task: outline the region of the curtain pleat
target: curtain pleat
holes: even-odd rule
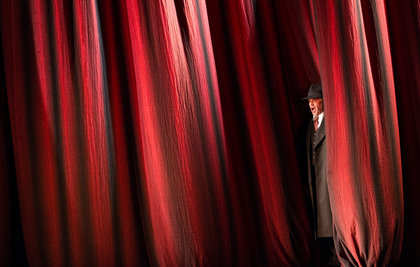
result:
[[[420,180],[417,178],[420,171],[420,167],[417,163],[420,159],[420,123],[418,115],[420,111],[419,103],[420,99],[419,87],[420,85],[420,57],[418,47],[420,28],[419,18],[420,6],[418,1],[402,3],[396,3],[392,1],[385,1],[387,14],[395,85],[398,116],[398,122],[400,130],[402,166],[403,175],[404,211],[404,232],[403,245],[401,259],[401,265],[412,266],[420,264],[420,255],[416,252],[420,250],[420,245],[418,241],[420,237],[420,232],[418,226],[420,223],[420,210],[416,207],[420,197],[416,189],[420,187]]]
[[[127,37],[123,36],[123,46],[130,49],[126,55],[126,72],[129,77],[128,103],[131,108],[132,127],[135,132],[133,143],[128,145],[135,145],[138,163],[142,169],[137,174],[137,184],[141,200],[144,227],[151,265],[187,265],[193,263],[200,265],[219,265],[226,262],[230,250],[229,229],[231,222],[226,210],[226,203],[230,202],[226,180],[227,174],[225,149],[218,88],[209,34],[205,3],[199,1],[142,3],[135,1],[126,1],[118,6],[121,13],[127,16]],[[113,93],[119,94],[119,81],[115,81]],[[108,57],[112,59],[113,55],[109,52]],[[115,107],[115,113],[121,112]]]
[[[328,159],[328,180],[335,233],[335,245],[342,263],[346,266],[384,266],[395,265],[400,253],[403,229],[403,204],[402,181],[398,125],[392,67],[385,18],[384,1],[372,1],[368,4],[361,1],[333,3],[333,1],[324,4],[314,1],[315,19],[318,23],[316,30],[320,57],[321,77],[324,90],[325,116],[329,119],[326,128]]]
[[[289,97],[283,76],[281,53],[276,46],[278,36],[268,34],[276,32],[273,7],[269,2],[257,3],[250,1],[229,1],[225,3],[208,2],[209,9],[214,9],[210,16],[210,23],[216,27],[223,27],[230,39],[229,44],[219,38],[214,38],[216,63],[218,74],[221,78],[222,104],[227,113],[226,124],[231,126],[231,121],[242,121],[240,126],[246,137],[241,142],[235,141],[236,132],[227,132],[229,150],[235,158],[244,145],[249,146],[245,160],[251,165],[246,168],[242,162],[237,162],[237,169],[248,168],[249,174],[250,185],[242,187],[240,194],[250,194],[258,203],[254,210],[244,212],[257,214],[256,222],[262,230],[253,234],[263,236],[255,260],[269,264],[289,266],[300,265],[308,259],[310,246],[301,240],[308,239],[310,230],[305,215],[306,209],[302,191],[298,190],[290,192],[284,188],[301,188],[295,148],[282,145],[282,140],[288,140],[293,134],[293,128],[288,101]],[[218,8],[224,10],[221,15],[215,12]],[[275,116],[281,112],[285,115],[279,118]],[[266,52],[261,49],[260,44],[264,45]],[[254,187],[250,193],[248,186]],[[238,174],[244,170],[236,170]],[[301,247],[295,251],[293,247]],[[237,105],[238,97],[241,104]],[[291,231],[297,235],[290,235]],[[219,21],[225,22],[221,25]]]
[[[137,0],[31,0],[25,1],[3,0],[0,4],[1,38],[0,54],[0,262],[6,265],[63,266],[314,266],[317,261],[316,241],[312,235],[312,219],[307,179],[305,141],[310,114],[305,97],[310,84],[321,83],[323,87],[328,157],[328,181],[333,217],[335,247],[343,266],[415,266],[419,264],[418,196],[419,122],[419,5],[416,1],[404,3],[379,0],[364,1],[180,0],[141,1]]]
[[[4,260],[5,265],[11,265],[11,246],[10,246],[12,238],[11,227],[11,202],[10,194],[11,190],[10,181],[12,180],[13,164],[12,156],[13,158],[12,150],[10,146],[11,140],[10,132],[8,130],[10,126],[8,110],[7,97],[5,82],[3,60],[3,54],[0,53],[0,107],[0,168],[0,204],[0,221],[2,222],[0,225],[0,241],[0,258]],[[0,40],[0,52],[2,46]]]

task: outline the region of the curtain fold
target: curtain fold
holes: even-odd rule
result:
[[[420,81],[420,57],[418,48],[420,28],[419,18],[420,6],[418,2],[396,3],[392,1],[385,1],[388,20],[389,32],[395,85],[398,116],[398,122],[400,130],[402,166],[403,176],[405,212],[404,227],[404,239],[401,258],[401,265],[412,266],[420,264],[420,255],[416,252],[420,250],[420,245],[418,241],[420,237],[420,233],[418,226],[420,223],[420,211],[417,207],[419,196],[417,190],[420,186],[420,183],[417,175],[420,171],[420,167],[417,163],[420,159],[420,123],[418,115],[420,111],[419,105],[420,97],[419,91]]]
[[[127,0],[126,5],[130,43],[125,45],[131,48],[132,66],[130,71],[133,76],[130,92],[132,110],[134,121],[136,146],[144,165],[144,177],[139,177],[142,197],[145,201],[145,228],[151,263],[162,265],[183,265],[193,263],[200,265],[219,265],[230,251],[229,228],[230,220],[226,211],[225,203],[229,201],[228,188],[224,181],[226,176],[226,159],[217,84],[206,22],[205,6],[203,2],[177,2],[165,1],[153,3],[143,3]],[[181,13],[185,17],[177,19],[177,13]]]
[[[51,2],[33,1],[28,5],[13,1],[9,2],[4,1],[2,10],[9,10],[1,25],[11,25],[5,48],[9,53],[5,54],[5,66],[12,66],[6,74],[11,125],[13,140],[23,230],[29,265],[63,265],[67,263],[80,266],[84,264],[103,265],[113,260],[113,250],[111,224],[110,195],[112,176],[112,166],[108,163],[113,153],[110,142],[107,84],[104,74],[103,57],[99,36],[100,32],[96,2],[75,1],[72,6],[60,1]]]
[[[314,32],[317,22],[314,21],[313,5],[309,5],[309,1],[298,0],[300,1],[286,1],[288,14],[290,18],[290,24],[293,28],[293,33],[297,41],[296,43],[299,49],[303,61],[305,62],[304,67],[312,84],[321,84],[318,52],[316,43],[315,32]]]
[[[10,158],[10,153],[12,150],[9,145],[11,136],[8,130],[10,128],[9,124],[8,111],[7,98],[4,73],[3,58],[3,54],[0,53],[0,105],[1,109],[0,114],[0,171],[1,169],[0,178],[0,204],[0,221],[2,222],[0,225],[0,240],[3,240],[0,244],[0,258],[3,259],[6,265],[10,265],[11,253],[11,246],[10,246],[12,235],[10,230],[11,228],[11,213],[10,209],[11,205],[10,194],[10,182],[13,169],[13,162]],[[0,40],[0,51],[2,46]]]
[[[382,266],[395,265],[400,254],[403,229],[403,204],[402,181],[398,125],[392,67],[383,1],[372,1],[368,4],[361,1],[333,3],[332,1],[323,4],[313,1],[316,19],[318,23],[316,29],[320,55],[321,77],[324,90],[325,113],[329,123],[326,127],[328,158],[328,180],[335,233],[335,245],[344,266]]]
[[[258,199],[259,205],[256,210],[261,228],[263,256],[268,263],[282,265],[298,265],[309,257],[308,245],[301,246],[299,251],[292,249],[308,236],[309,228],[304,217],[305,209],[302,191],[296,190],[292,196],[285,188],[300,188],[299,170],[296,163],[296,152],[293,147],[283,146],[280,140],[293,138],[293,126],[289,116],[274,118],[279,111],[290,114],[287,91],[280,88],[285,88],[281,63],[281,53],[275,47],[277,43],[277,36],[267,34],[268,31],[275,32],[275,23],[273,7],[269,2],[255,3],[251,1],[229,1],[225,3],[208,3],[209,9],[218,7],[225,11],[222,20],[230,38],[227,51],[215,51],[216,57],[216,66],[227,65],[232,68],[230,74],[218,72],[223,77],[232,75],[234,80],[231,85],[225,85],[221,90],[225,95],[222,101],[227,110],[235,108],[234,100],[230,98],[234,95],[240,98],[243,113],[240,117],[243,129],[247,133],[246,142],[249,147],[248,155],[253,173],[250,178],[257,189],[253,192]],[[298,221],[298,228],[294,229],[295,235],[288,235]],[[217,53],[230,53],[227,57]],[[281,129],[276,128],[276,124],[282,124]],[[215,39],[215,47],[221,47]],[[265,55],[262,47],[267,50]],[[229,58],[234,61],[228,63]],[[305,256],[298,257],[299,253]],[[273,58],[267,58],[267,54]]]
[[[335,247],[344,266],[374,266],[419,265],[418,195],[419,101],[419,4],[377,0],[328,1],[176,0],[141,1],[137,0],[31,0],[25,1],[3,0],[0,4],[1,37],[0,102],[0,263],[38,266],[314,266],[317,260],[307,180],[305,141],[307,124],[311,117],[306,101],[301,101],[311,84],[321,83],[323,87],[328,151],[328,179],[335,231]]]

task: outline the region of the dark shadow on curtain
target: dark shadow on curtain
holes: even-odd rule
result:
[[[1,204],[0,215],[1,224],[0,235],[0,257],[1,265],[10,266],[28,266],[28,264],[23,235],[19,202],[13,150],[12,136],[10,124],[6,85],[4,70],[2,43],[0,34],[0,139],[0,200]]]

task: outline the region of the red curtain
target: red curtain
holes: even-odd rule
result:
[[[403,229],[403,197],[398,125],[391,55],[389,45],[384,1],[328,3],[324,5],[316,3],[314,7],[317,24],[316,30],[320,57],[321,79],[325,89],[325,109],[329,124],[326,130],[326,135],[335,137],[328,140],[328,160],[329,184],[331,195],[331,205],[335,230],[335,243],[344,265],[361,266],[387,266],[396,264],[400,253]]]
[[[312,236],[310,202],[307,188],[305,138],[310,113],[304,98],[311,83],[323,84],[328,153],[328,179],[334,224],[336,248],[343,266],[415,266],[420,264],[420,219],[418,181],[420,154],[420,59],[418,49],[420,42],[419,3],[376,0],[329,1],[175,0],[142,1],[136,0],[29,0],[25,1],[3,0],[1,4],[0,129],[0,261],[8,265],[52,266],[312,266],[317,254]]]

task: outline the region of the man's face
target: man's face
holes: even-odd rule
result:
[[[321,98],[313,98],[315,99],[310,99],[308,100],[310,109],[313,116],[316,117],[318,116],[324,111],[323,106],[323,99]]]

